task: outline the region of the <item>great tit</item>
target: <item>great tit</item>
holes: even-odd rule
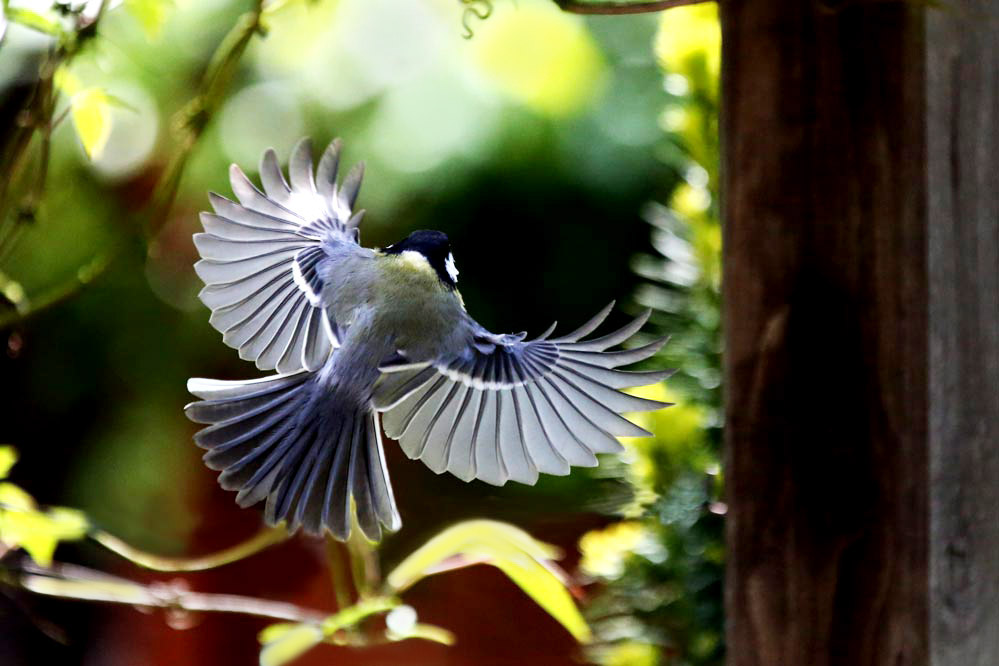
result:
[[[335,139],[324,153],[314,175],[310,142],[304,138],[292,151],[287,182],[272,149],[264,153],[259,167],[262,193],[235,164],[230,169],[231,187],[239,203],[210,192],[213,213],[200,214],[205,232],[193,236],[201,259],[194,268],[205,284],[199,298],[213,311],[209,321],[242,358],[277,374],[244,382],[191,378],[187,389],[200,400],[184,408],[189,419],[207,426],[194,436],[208,467],[219,472],[220,486],[237,492],[236,503],[245,507],[266,499],[265,520],[319,535],[325,530],[341,541],[350,536],[353,500],[358,526],[371,541],[380,539],[381,526],[394,531],[401,526],[385,460],[380,430],[399,443],[408,457],[422,460],[432,471],[501,486],[509,480],[534,485],[540,473],[567,475],[571,466],[596,466],[595,454],[621,451],[617,436],[646,436],[651,434],[619,415],[623,412],[660,409],[668,404],[637,397],[616,390],[660,382],[670,371],[627,372],[614,369],[651,357],[665,342],[665,338],[630,350],[605,351],[633,336],[648,319],[648,311],[617,332],[583,341],[607,317],[613,302],[573,333],[552,339],[554,325],[537,338],[525,340],[526,334],[492,334],[468,315],[456,286],[458,274],[447,235],[438,231],[418,231],[381,250],[361,247],[358,227],[364,211],[353,212],[364,168],[359,164],[337,183],[341,143]]]

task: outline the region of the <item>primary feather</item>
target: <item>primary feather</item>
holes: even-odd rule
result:
[[[202,400],[186,407],[190,419],[208,425],[195,436],[209,467],[220,471],[219,484],[236,492],[240,506],[266,501],[265,520],[318,534],[325,529],[341,540],[350,535],[352,506],[361,529],[372,540],[401,524],[388,476],[381,437],[381,424],[409,457],[422,460],[431,470],[500,485],[510,480],[534,484],[540,473],[567,474],[572,466],[596,466],[596,454],[622,450],[616,437],[649,435],[621,413],[662,408],[667,404],[635,397],[619,390],[659,382],[669,371],[626,372],[617,368],[652,357],[665,342],[665,338],[631,350],[607,351],[629,340],[647,322],[647,312],[616,332],[587,340],[611,311],[612,303],[574,332],[551,339],[554,327],[530,341],[525,334],[493,334],[467,315],[456,287],[458,272],[445,234],[421,230],[379,252],[360,247],[357,227],[362,215],[354,210],[363,171],[357,166],[338,184],[339,140],[326,149],[315,172],[307,139],[293,150],[286,180],[271,149],[260,162],[261,191],[234,165],[229,175],[238,203],[214,194],[209,197],[215,212],[202,214],[205,233],[194,236],[201,259],[195,268],[206,284],[200,297],[212,311],[211,322],[241,357],[278,374],[268,378],[238,382],[192,379],[188,389]]]

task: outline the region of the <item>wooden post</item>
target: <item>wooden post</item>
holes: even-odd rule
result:
[[[999,0],[929,9],[927,3],[775,0],[722,0],[723,58],[723,186],[725,229],[726,443],[729,564],[726,595],[729,662],[732,666],[999,665],[999,161]]]
[[[978,0],[943,11],[927,11],[927,139],[929,312],[930,336],[929,344],[930,530],[930,631],[933,666],[993,666],[999,664],[999,0]]]

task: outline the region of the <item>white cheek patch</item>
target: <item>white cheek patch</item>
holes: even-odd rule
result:
[[[457,283],[459,272],[455,265],[453,254],[449,253],[444,264],[448,274],[453,282]]]
[[[411,268],[422,271],[433,273],[433,270],[425,256],[419,252],[412,250],[406,250],[399,254],[400,259]]]

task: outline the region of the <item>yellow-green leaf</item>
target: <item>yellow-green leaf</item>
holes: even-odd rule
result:
[[[484,563],[496,566],[558,621],[581,643],[591,640],[590,630],[550,561],[560,556],[558,549],[538,541],[525,532],[509,524],[483,520],[476,520],[457,524],[443,531],[414,552],[396,567],[387,578],[388,584],[396,590],[403,590],[422,578],[442,570],[469,564]],[[456,560],[456,565],[448,566],[448,561]]]
[[[8,5],[6,18],[11,21],[54,37],[58,37],[62,36],[63,32],[62,28],[58,21],[52,15],[51,11],[46,14],[19,7],[9,7]]]
[[[280,666],[289,662],[308,651],[323,640],[323,632],[319,627],[309,624],[297,624],[289,625],[285,623],[280,625],[273,625],[267,628],[271,630],[270,637],[277,633],[277,637],[266,643],[260,653],[259,662],[261,666]],[[262,639],[267,632],[266,630],[260,634]],[[275,629],[280,626],[280,630]]]
[[[470,557],[477,562],[505,553],[521,551],[538,560],[556,559],[562,555],[556,547],[538,541],[525,532],[509,524],[486,520],[473,520],[460,523],[442,531],[411,554],[388,575],[387,583],[396,590],[404,590],[422,578],[436,572],[445,560],[458,556]]]
[[[163,26],[166,21],[169,11],[173,6],[173,2],[169,0],[127,0],[126,6],[128,10],[141,26],[144,33],[150,41],[155,41],[161,36]]]
[[[73,97],[71,114],[76,131],[86,153],[92,159],[99,157],[105,146],[110,135],[111,125],[110,101],[104,91],[98,88],[92,87],[83,90]]]
[[[54,507],[45,512],[38,510],[33,498],[22,489],[12,483],[0,483],[0,541],[12,548],[22,547],[39,565],[49,566],[56,547],[60,541],[82,539],[88,530],[88,523],[83,513],[72,509]]]
[[[454,634],[448,630],[438,626],[429,624],[417,623],[405,637],[424,640],[450,646],[454,644],[456,639]]]
[[[588,643],[592,638],[591,631],[562,582],[546,567],[537,561],[528,559],[518,560],[499,560],[490,563],[502,571],[540,606],[561,624],[581,643]]]
[[[258,633],[258,642],[263,645],[277,641],[289,631],[300,625],[298,623],[288,622],[283,622],[269,625]]]
[[[53,79],[54,84],[61,92],[70,97],[77,94],[80,90],[82,86],[77,76],[64,65],[58,68],[55,72]]]
[[[0,479],[5,478],[8,476],[10,470],[17,461],[18,457],[17,451],[11,446],[0,446]]]

